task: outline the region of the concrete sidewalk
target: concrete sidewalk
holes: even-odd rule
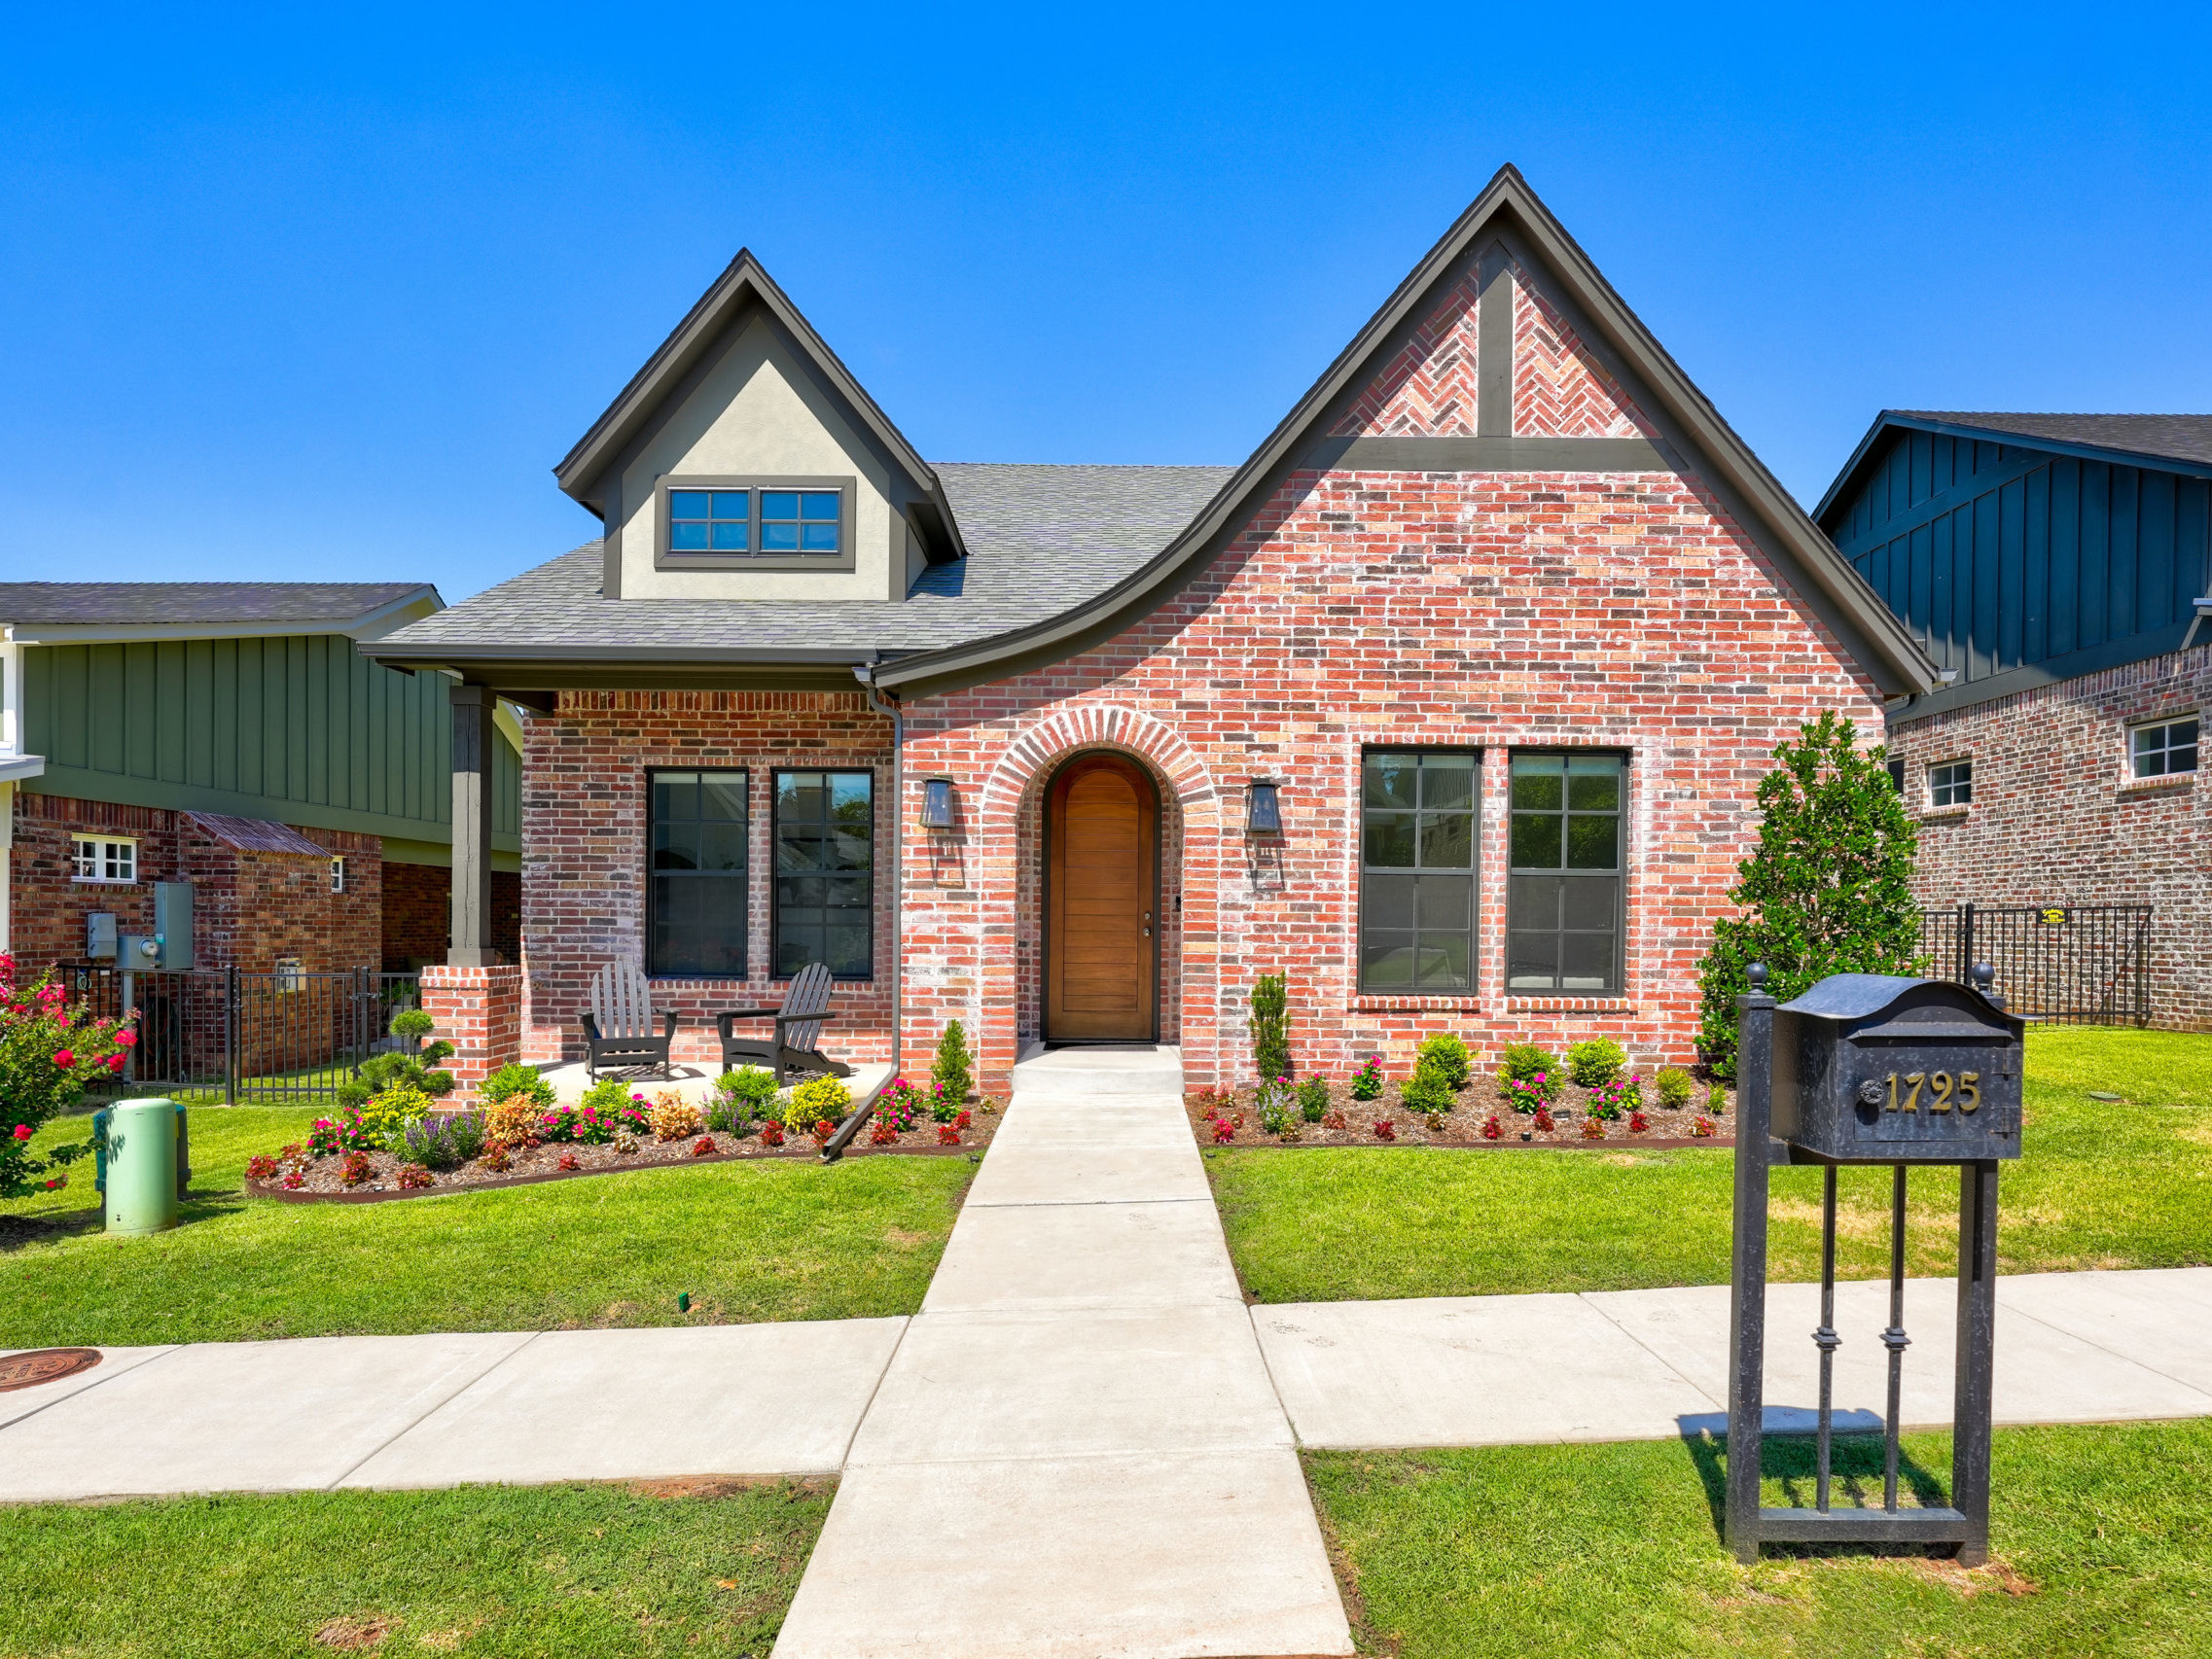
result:
[[[1017,1069],[1014,1100],[964,1208],[921,1311],[910,1324],[849,1455],[835,1503],[775,1647],[776,1659],[885,1659],[958,1654],[964,1659],[1351,1653],[1349,1631],[1284,1414],[1267,1376],[1184,1111],[1175,1055],[1060,1051]]]

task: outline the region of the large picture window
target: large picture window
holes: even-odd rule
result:
[[[775,774],[774,828],[775,866],[774,974],[787,978],[813,962],[824,962],[841,980],[873,977],[873,775],[867,771],[779,771]]]
[[[1473,752],[1442,750],[1369,751],[1363,759],[1360,914],[1360,981],[1362,990],[1454,994],[1473,991],[1476,957],[1474,930],[1478,758]]]
[[[1615,755],[1517,753],[1512,759],[1509,898],[1508,990],[1609,993],[1622,988],[1623,759]]]
[[[649,880],[651,918],[649,972],[653,974],[743,977],[747,967],[747,772],[743,770],[681,771],[651,772]]]

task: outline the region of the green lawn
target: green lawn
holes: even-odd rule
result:
[[[1729,1276],[1732,1154],[1726,1150],[1645,1150],[1618,1143],[1605,1151],[1262,1148],[1208,1152],[1207,1162],[1236,1265],[1247,1288],[1267,1302],[1620,1288],[1725,1283]],[[2024,1157],[2002,1173],[1999,1247],[2003,1272],[2164,1266],[2212,1262],[2212,1036],[2083,1028],[2033,1028],[2026,1044]],[[1776,1279],[1818,1277],[1819,1172],[1802,1168],[1774,1171],[1770,1250]],[[1846,1278],[1887,1273],[1888,1171],[1843,1171],[1837,1266]],[[1955,1270],[1957,1174],[1932,1168],[1911,1176],[1910,1272],[1935,1276]],[[2123,1095],[2119,1105],[2089,1101],[2088,1089]]]
[[[1366,1650],[1422,1659],[1821,1655],[1820,1659],[2086,1659],[2089,1656],[2199,1656],[2212,1652],[2212,1420],[2188,1423],[1998,1430],[1994,1441],[1991,1567],[1968,1573],[1940,1561],[1791,1548],[1744,1569],[1720,1544],[1717,1517],[1723,1455],[1674,1442],[1420,1452],[1306,1454],[1306,1466]],[[1768,1503],[1810,1501],[1810,1441],[1767,1441]],[[1934,1500],[1948,1478],[1948,1435],[1908,1435],[1904,1451]],[[1879,1439],[1842,1453],[1880,1502]]]
[[[114,1659],[208,1659],[369,1650],[389,1654],[546,1655],[767,1655],[826,1514],[830,1496],[822,1487],[783,1483],[664,1498],[632,1486],[481,1487],[423,1493],[344,1492],[0,1508],[0,1652],[10,1656],[99,1654]]]
[[[78,1165],[67,1189],[0,1206],[0,1347],[135,1344],[312,1335],[843,1318],[910,1313],[918,1308],[975,1165],[956,1159],[874,1157],[824,1166],[806,1159],[678,1167],[369,1205],[296,1205],[242,1195],[245,1158],[303,1136],[312,1110],[195,1107],[191,1120],[195,1178],[182,1227],[148,1239],[110,1239],[100,1232],[89,1163]],[[49,1124],[41,1138],[86,1134],[85,1119]],[[682,1291],[693,1296],[688,1315],[675,1306]]]

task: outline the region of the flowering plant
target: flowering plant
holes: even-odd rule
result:
[[[895,1140],[899,1134],[912,1130],[915,1126],[922,1096],[918,1090],[896,1079],[878,1098],[874,1114],[877,1129],[889,1129],[888,1139]]]
[[[1554,1120],[1547,1109],[1541,1105],[1536,1108],[1532,1126],[1535,1131],[1545,1133],[1552,1131],[1555,1126]]]
[[[374,1167],[367,1151],[355,1150],[347,1153],[340,1164],[339,1179],[346,1187],[353,1187],[365,1183],[374,1173]]]
[[[410,1163],[402,1165],[398,1174],[398,1186],[405,1191],[426,1188],[434,1184],[435,1179],[429,1169],[421,1165]]]
[[[1279,1076],[1260,1082],[1256,1092],[1255,1107],[1263,1132],[1280,1136],[1292,1121],[1294,1096],[1289,1077]]]
[[[1377,1119],[1373,1125],[1375,1138],[1387,1142],[1396,1140],[1396,1130],[1393,1121],[1389,1119]]]
[[[938,1126],[938,1141],[941,1146],[950,1146],[955,1147],[961,1145],[960,1130],[948,1122]]]
[[[1693,1137],[1709,1137],[1715,1135],[1715,1122],[1710,1116],[1700,1114],[1694,1119],[1691,1131]]]
[[[1617,1119],[1624,1111],[1639,1112],[1642,1104],[1639,1074],[1623,1081],[1616,1079],[1605,1083],[1590,1091],[1588,1106],[1588,1114],[1592,1117],[1608,1120]]]
[[[964,1108],[958,1112],[953,1120],[952,1126],[957,1130],[968,1130],[971,1126],[972,1120],[970,1112]]]
[[[1484,1139],[1493,1141],[1501,1139],[1504,1132],[1497,1116],[1494,1112],[1486,1119],[1481,1128],[1481,1134]]]
[[[308,1132],[307,1148],[311,1156],[320,1157],[342,1152],[351,1153],[383,1149],[383,1138],[376,1128],[364,1120],[362,1112],[357,1109],[347,1112],[336,1119],[325,1117],[316,1119]]]
[[[1500,1090],[1507,1104],[1515,1111],[1523,1113],[1545,1112],[1551,1097],[1551,1080],[1549,1073],[1539,1072],[1527,1077],[1519,1077],[1508,1072],[1500,1072],[1497,1078]]]
[[[1601,1140],[1606,1138],[1606,1120],[1593,1114],[1586,1116],[1581,1133],[1584,1139]]]
[[[966,1091],[956,1094],[951,1093],[944,1082],[932,1083],[929,1108],[933,1120],[939,1124],[948,1124],[961,1110]]]
[[[703,1156],[711,1154],[716,1150],[716,1146],[711,1136],[701,1135],[694,1144],[691,1149],[692,1156]]]
[[[1223,1145],[1233,1141],[1236,1130],[1235,1122],[1227,1117],[1217,1116],[1212,1121],[1212,1134],[1215,1145]]]
[[[1372,1055],[1354,1074],[1350,1087],[1352,1096],[1355,1100],[1368,1101],[1379,1098],[1383,1084],[1382,1065],[1380,1055]]]
[[[1641,1133],[1649,1131],[1649,1124],[1644,1113],[1640,1110],[1629,1112],[1628,1128],[1631,1133]]]
[[[64,1178],[46,1173],[76,1161],[93,1149],[95,1139],[51,1147],[43,1157],[32,1157],[29,1144],[40,1126],[74,1105],[93,1078],[121,1074],[137,1036],[128,1022],[92,1019],[82,1005],[68,1006],[65,993],[49,972],[18,985],[14,958],[0,952],[0,1198],[13,1198],[60,1187]]]
[[[770,1147],[781,1147],[785,1141],[785,1132],[783,1126],[774,1119],[767,1119],[763,1122],[760,1132],[760,1138],[763,1145]]]
[[[870,1144],[875,1146],[893,1145],[897,1143],[900,1132],[890,1119],[879,1115],[874,1123],[869,1136]]]

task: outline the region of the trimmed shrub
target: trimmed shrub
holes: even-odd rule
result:
[[[794,1133],[808,1132],[820,1121],[829,1120],[834,1123],[843,1117],[850,1106],[850,1091],[840,1079],[826,1075],[812,1077],[795,1087],[783,1114],[784,1125]]]
[[[532,1100],[517,1096],[485,1107],[483,1116],[486,1141],[511,1147],[519,1145],[537,1131],[544,1114]]]
[[[1458,1035],[1446,1033],[1432,1037],[1420,1044],[1416,1056],[1416,1076],[1422,1068],[1433,1067],[1441,1074],[1448,1088],[1455,1091],[1466,1086],[1471,1074],[1471,1059],[1466,1044]]]
[[[410,1041],[417,1041],[430,1036],[435,1029],[435,1019],[427,1011],[417,1007],[408,1007],[396,1012],[388,1026],[389,1034]]]
[[[590,1107],[602,1114],[615,1113],[639,1103],[639,1099],[630,1085],[624,1080],[613,1077],[602,1077],[590,1086],[582,1097],[580,1105]]]
[[[554,1086],[540,1075],[534,1066],[512,1061],[493,1071],[478,1086],[478,1100],[487,1107],[519,1096],[534,1104],[540,1112],[548,1111],[556,1103]]]
[[[1283,974],[1268,974],[1258,978],[1248,1000],[1251,1010],[1250,1026],[1256,1069],[1262,1082],[1288,1077],[1293,1074],[1288,1037],[1287,987]]]
[[[1533,1044],[1510,1044],[1503,1049],[1500,1058],[1500,1076],[1527,1082],[1541,1076],[1555,1081],[1561,1071],[1559,1062],[1543,1048]]]
[[[1448,1073],[1443,1067],[1424,1059],[1415,1069],[1412,1075],[1400,1088],[1401,1100],[1409,1111],[1425,1115],[1447,1113],[1456,1102]]]
[[[1736,998],[1749,987],[1745,970],[1756,960],[1768,969],[1767,994],[1787,1002],[1831,973],[1910,974],[1919,971],[1919,915],[1911,888],[1917,830],[1886,772],[1886,748],[1859,749],[1853,724],[1829,710],[1775,749],[1777,767],[1759,784],[1756,796],[1762,815],[1759,845],[1738,866],[1739,880],[1729,896],[1745,913],[1715,922],[1712,948],[1700,961],[1700,1046],[1716,1077],[1733,1079],[1737,1038]]]
[[[703,1126],[703,1114],[696,1105],[684,1099],[674,1089],[664,1089],[658,1092],[649,1113],[649,1121],[658,1140],[674,1141],[696,1135]]]
[[[974,1087],[973,1063],[964,1027],[959,1020],[947,1022],[937,1047],[932,1068],[932,1080],[945,1096],[956,1102],[964,1102]]]
[[[1594,1089],[1611,1082],[1620,1075],[1627,1057],[1618,1043],[1606,1039],[1593,1039],[1570,1045],[1567,1056],[1568,1074],[1577,1085],[1587,1089]]]
[[[1659,1104],[1670,1110],[1682,1110],[1690,1104],[1694,1094],[1694,1081],[1687,1070],[1677,1067],[1665,1067],[1656,1077],[1656,1090]]]

